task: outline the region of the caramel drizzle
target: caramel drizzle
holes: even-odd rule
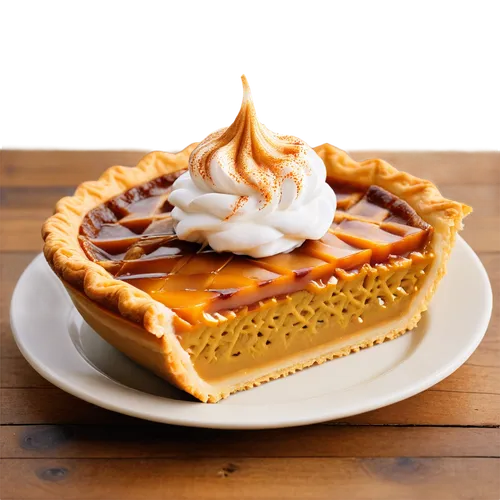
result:
[[[96,207],[86,214],[80,227],[80,245],[89,259],[96,262],[118,279],[126,281],[149,294],[172,309],[187,324],[196,324],[206,314],[252,305],[273,297],[282,298],[315,282],[320,288],[327,284],[332,276],[339,279],[353,279],[363,265],[402,265],[401,270],[407,264],[433,258],[429,244],[432,229],[401,199],[377,186],[368,188],[336,183],[331,179],[326,180],[338,193],[337,222],[320,241],[306,241],[303,246],[290,253],[257,260],[229,254],[218,254],[205,247],[178,240],[174,233],[169,214],[171,206],[162,203],[173,182],[183,171],[162,176],[135,187]],[[146,204],[141,202],[151,197],[158,202]]]
[[[290,179],[295,183],[297,194],[301,191],[303,176],[309,174],[310,170],[305,155],[307,145],[297,137],[274,134],[258,121],[248,82],[245,76],[241,76],[243,87],[243,98],[241,108],[235,120],[231,126],[213,133],[200,143],[192,153],[189,162],[189,167],[192,176],[199,176],[215,188],[210,166],[212,159],[221,148],[226,148],[228,164],[235,165],[228,173],[237,183],[241,183],[254,189],[260,194],[265,204],[269,203],[277,192],[281,193],[281,188],[285,179]],[[244,203],[243,199],[241,203],[236,205],[236,210]]]

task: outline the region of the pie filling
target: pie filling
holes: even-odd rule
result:
[[[210,248],[179,240],[174,233],[168,198],[171,185],[182,172],[163,176],[133,188],[91,210],[85,217],[80,228],[80,244],[89,259],[101,265],[115,277],[144,291],[174,311],[179,342],[189,354],[197,372],[205,380],[213,382],[233,374],[269,365],[334,341],[344,339],[393,320],[406,312],[415,294],[422,286],[434,259],[430,243],[432,229],[407,203],[377,186],[366,188],[337,183],[333,178],[327,180],[337,193],[337,210],[329,232],[319,241],[309,240],[292,252],[259,259],[227,253],[216,253]]]

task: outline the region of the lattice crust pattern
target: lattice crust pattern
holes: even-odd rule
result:
[[[264,303],[254,310],[242,309],[234,317],[223,320],[216,326],[198,328],[184,337],[185,347],[194,361],[200,358],[209,363],[224,361],[229,362],[240,356],[249,356],[256,358],[263,355],[270,349],[278,349],[286,354],[299,337],[307,336],[310,344],[314,345],[315,336],[322,330],[329,329],[341,336],[344,331],[358,331],[363,329],[363,324],[369,315],[390,307],[407,298],[421,287],[433,260],[429,256],[416,263],[408,259],[400,259],[392,264],[372,266],[365,266],[357,272],[352,274],[340,271],[337,283],[331,283],[315,290],[305,290],[294,293],[281,300],[272,299]]]
[[[236,309],[280,295],[291,294],[303,289],[309,282],[321,280],[326,283],[337,269],[352,270],[368,264],[386,263],[391,256],[399,256],[424,251],[433,229],[419,217],[410,206],[377,186],[372,186],[367,189],[335,183],[334,179],[329,179],[337,194],[337,210],[331,228],[320,240],[309,240],[292,252],[259,259],[225,253],[217,253],[207,247],[179,240],[175,233],[168,196],[176,175],[171,173],[135,187],[96,207],[85,216],[80,228],[80,244],[88,258],[101,266],[115,277],[143,291],[176,314],[176,324],[179,329],[190,330],[205,322],[205,315],[228,309]]]

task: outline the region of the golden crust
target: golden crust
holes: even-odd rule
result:
[[[382,159],[369,159],[361,162],[357,162],[350,158],[347,153],[329,144],[324,144],[314,149],[323,160],[327,168],[328,174],[344,181],[367,186],[374,184],[379,186],[394,194],[405,201],[427,222],[439,231],[443,225],[454,228],[458,230],[462,228],[462,219],[472,211],[471,207],[458,202],[446,199],[442,196],[437,187],[430,181],[421,179],[397,169]]]
[[[294,372],[314,364],[346,354],[399,335],[416,325],[421,314],[426,309],[440,279],[444,275],[446,262],[454,242],[456,233],[462,226],[462,219],[473,210],[466,205],[445,199],[434,184],[398,170],[382,160],[377,159],[355,162],[345,152],[327,144],[314,148],[326,165],[328,174],[342,181],[368,186],[374,184],[383,187],[408,203],[423,219],[434,227],[434,237],[438,243],[435,277],[418,306],[405,326],[360,344],[347,347],[340,352],[334,351],[261,377],[214,393],[205,388],[189,362],[189,358],[176,339],[172,311],[146,293],[125,282],[114,279],[105,269],[87,258],[78,241],[79,228],[83,218],[91,209],[126,190],[164,174],[186,168],[190,154],[197,144],[193,144],[177,154],[154,152],[147,155],[133,168],[118,166],[110,167],[97,181],[81,183],[73,196],[61,199],[56,206],[55,214],[43,224],[44,254],[48,263],[66,285],[80,292],[89,299],[138,326],[161,340],[165,366],[161,374],[171,382],[201,400],[214,402],[230,394]]]
[[[145,331],[164,339],[163,355],[169,368],[164,374],[172,383],[198,397],[179,352],[178,343],[170,341],[174,333],[172,311],[152,298],[146,293],[126,283],[115,279],[100,266],[87,258],[78,241],[79,228],[83,217],[93,208],[126,190],[164,174],[177,171],[186,167],[190,155],[196,144],[192,144],[177,154],[153,152],[143,157],[136,167],[114,166],[105,171],[98,181],[85,182],[78,187],[73,196],[63,198],[57,203],[54,214],[42,226],[42,236],[45,242],[43,251],[47,261],[66,286],[74,287],[91,300],[117,313],[125,319],[144,328]]]
[[[258,378],[249,382],[242,383],[228,391],[218,393],[209,396],[206,402],[215,403],[237,392],[250,389],[261,385],[270,381],[285,377],[292,374],[315,365],[320,365],[333,359],[343,357],[369,347],[380,344],[388,340],[392,340],[402,335],[417,325],[420,316],[405,328],[388,332],[371,339],[358,342],[352,344],[339,350],[334,348],[334,350],[300,363],[289,366],[283,369],[279,369],[267,375]]]
[[[88,297],[102,305],[120,313],[123,317],[141,325],[148,331],[159,337],[163,336],[165,326],[171,324],[172,313],[166,307],[154,300],[147,294],[121,281],[113,279],[111,275],[99,265],[90,261],[82,250],[78,240],[79,227],[84,216],[93,208],[126,190],[164,174],[186,168],[189,156],[196,145],[192,144],[182,151],[176,154],[153,152],[147,155],[133,168],[118,166],[111,167],[96,181],[86,182],[80,185],[73,196],[61,199],[56,205],[55,214],[46,221],[42,228],[42,236],[45,242],[43,251],[47,261],[59,277],[66,282],[84,292]]]

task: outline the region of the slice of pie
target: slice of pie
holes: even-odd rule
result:
[[[194,144],[177,154],[157,152],[146,155],[135,168],[111,167],[98,181],[81,184],[73,196],[62,199],[43,228],[44,251],[47,261],[63,283],[79,312],[98,334],[133,360],[204,402],[216,402],[228,395],[394,338],[415,327],[444,274],[446,263],[464,216],[471,211],[470,207],[443,198],[434,184],[399,171],[382,160],[353,161],[346,153],[327,144],[314,149],[326,166],[327,182],[336,194],[337,208],[329,230],[318,240],[309,239],[291,251],[260,258],[214,250],[206,244],[182,240],[177,236],[169,198],[174,181],[187,170]]]

